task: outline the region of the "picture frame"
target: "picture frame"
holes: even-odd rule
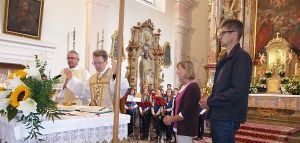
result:
[[[298,56],[300,52],[300,41],[297,39],[300,39],[300,1],[294,0],[289,0],[284,2],[280,1],[276,1],[264,0],[265,1],[258,0],[254,0],[253,5],[252,3],[251,13],[253,13],[253,19],[250,21],[254,28],[253,31],[253,56],[255,59],[259,59],[259,54],[266,53],[266,46],[268,42],[277,37],[279,33],[279,37],[285,39],[292,46],[290,47]]]
[[[168,67],[172,65],[171,54],[171,47],[169,42],[165,42],[165,44],[163,46],[164,57],[163,58],[164,67]]]
[[[43,13],[44,0],[5,0],[5,7],[4,24],[3,32],[9,34],[36,39],[40,40],[41,36]]]

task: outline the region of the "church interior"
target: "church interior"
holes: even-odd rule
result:
[[[93,63],[93,52],[100,49],[108,52],[109,56],[108,65],[118,58],[118,45],[122,45],[121,72],[120,76],[125,77],[130,87],[135,88],[137,93],[141,93],[145,83],[153,89],[162,89],[166,92],[170,83],[172,89],[180,87],[176,71],[176,64],[183,60],[189,60],[193,62],[195,69],[195,78],[201,89],[202,97],[210,96],[214,80],[214,75],[219,58],[223,55],[226,50],[220,46],[217,35],[221,22],[228,19],[238,19],[244,23],[244,32],[240,42],[242,48],[252,57],[252,77],[249,91],[247,121],[236,133],[236,142],[255,143],[272,143],[277,142],[288,143],[300,143],[300,137],[300,0],[294,0],[125,0],[122,44],[118,40],[118,34],[121,0],[0,0],[0,90],[5,88],[9,74],[24,68],[29,63],[33,61],[36,55],[48,62],[45,71],[46,76],[53,77],[60,75],[60,71],[68,66],[66,56],[71,49],[77,51],[80,66],[92,74],[96,73]],[[199,140],[195,139],[194,142],[211,142],[209,124],[205,121],[204,139]],[[121,142],[157,142],[142,139],[134,135],[127,138]],[[0,143],[5,142],[5,134],[0,125]],[[23,1],[27,2],[28,11],[19,10]],[[138,123],[134,123],[135,128],[134,132],[138,132]]]

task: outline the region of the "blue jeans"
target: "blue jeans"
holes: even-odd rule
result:
[[[240,126],[240,123],[238,122],[230,121],[218,120],[214,119],[210,121],[211,134],[212,138],[212,142],[215,143],[235,143],[235,134],[237,130]]]

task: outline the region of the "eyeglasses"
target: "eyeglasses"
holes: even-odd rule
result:
[[[217,33],[218,38],[219,37],[225,35],[223,34],[235,32],[237,31],[232,31],[228,30],[230,31],[222,31]]]
[[[67,57],[67,60],[72,60],[77,59],[79,58],[73,57]]]
[[[103,65],[101,64],[105,63],[105,61],[103,62],[97,62],[93,61],[92,64],[95,65]]]

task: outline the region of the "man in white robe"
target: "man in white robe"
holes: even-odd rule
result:
[[[65,86],[68,81],[67,77],[67,73],[71,72],[74,78],[75,78],[80,81],[84,82],[88,80],[90,78],[90,74],[87,70],[83,68],[78,65],[79,60],[79,56],[77,52],[74,50],[72,50],[68,52],[67,56],[68,68],[65,68],[60,71],[61,76],[60,80],[62,84],[63,82],[63,88],[62,92],[58,94],[58,98],[63,98],[62,101],[62,103],[67,105],[74,104],[84,104],[85,101],[77,97],[81,97],[82,96],[80,92],[77,92]]]
[[[65,86],[75,91],[80,94],[82,98],[85,98],[90,100],[90,105],[93,106],[102,106],[107,107],[112,110],[113,108],[113,102],[115,87],[115,82],[114,77],[116,70],[116,64],[113,60],[112,63],[112,68],[111,68],[107,66],[108,62],[108,55],[106,51],[102,50],[97,50],[93,52],[93,64],[97,72],[93,75],[91,76],[87,82],[83,82],[74,78],[73,77],[71,72],[69,72],[67,78],[69,82]],[[125,94],[126,92],[129,87],[129,85],[127,81],[124,76],[121,76],[121,80],[120,97],[121,99]]]

